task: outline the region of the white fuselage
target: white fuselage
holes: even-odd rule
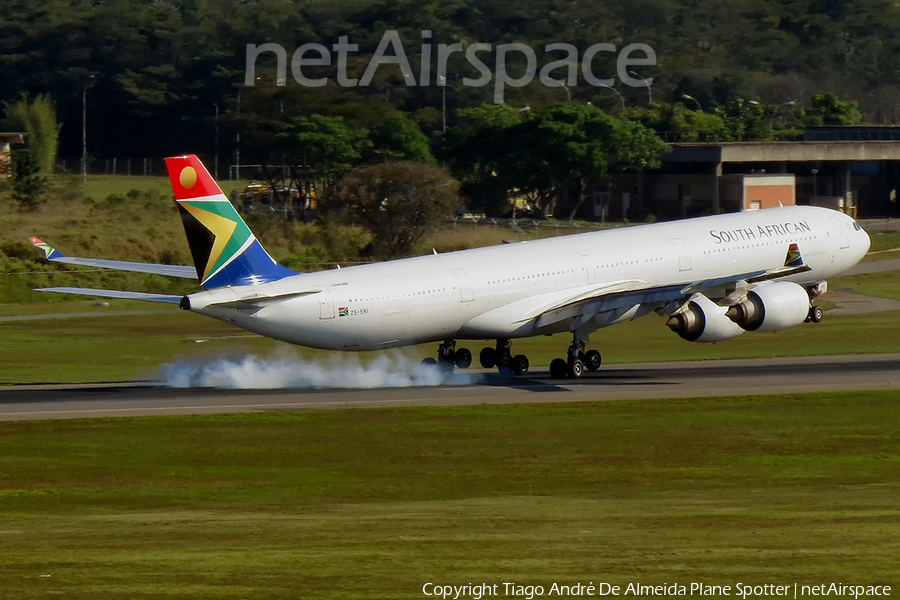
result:
[[[573,320],[558,320],[546,325],[532,316],[555,303],[621,285],[665,286],[683,285],[783,267],[789,245],[796,242],[810,271],[784,278],[803,285],[818,283],[841,273],[857,263],[869,248],[869,237],[850,218],[833,210],[811,207],[786,207],[603,231],[304,274],[261,285],[192,294],[199,313],[223,319],[247,330],[299,345],[332,350],[373,350],[448,339],[500,339],[568,331]],[[316,293],[271,300],[250,308],[203,305],[204,295],[234,294],[235,299],[253,296],[280,296],[301,292]],[[600,327],[633,317],[636,311],[620,311]]]

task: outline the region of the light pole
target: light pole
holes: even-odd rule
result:
[[[815,207],[817,200],[817,179],[818,169],[812,169],[811,172],[813,176],[813,204]]]
[[[219,103],[214,103],[215,111],[215,134],[214,157],[214,175],[217,182],[219,178],[218,164],[219,136]]]
[[[702,107],[697,99],[690,95],[686,94],[682,94],[681,97],[686,100],[689,100],[695,103],[697,110],[702,112]]]
[[[241,95],[242,89],[239,88],[237,95],[237,108],[236,113],[237,113],[236,146],[235,152],[236,172],[234,178],[235,181],[240,180],[240,117]]]
[[[437,80],[442,89],[442,132],[446,132],[447,127],[446,108],[446,77],[442,76],[438,76]]]
[[[86,154],[87,141],[86,130],[86,100],[87,90],[91,85],[95,79],[95,75],[90,75],[84,84],[82,92],[82,153],[81,166],[83,182],[86,182],[87,169]]]
[[[601,83],[600,82],[599,87],[603,87],[609,89],[615,93],[619,97],[623,112],[626,108],[625,101],[623,96],[612,86]]]
[[[552,82],[553,81],[559,85],[557,86],[564,88],[567,95],[567,101],[571,103],[571,93],[569,88],[566,84],[564,80],[560,80],[549,78]]]
[[[784,110],[783,110],[785,106],[789,106],[793,109],[796,104],[796,99],[788,102],[783,103],[778,106],[778,114],[781,119],[782,123],[782,127],[786,127],[786,121],[784,117]]]
[[[648,93],[648,106],[652,104],[652,94],[651,85],[649,81],[645,78],[634,71],[629,69],[628,73],[631,77],[639,79],[645,82],[646,86]]]

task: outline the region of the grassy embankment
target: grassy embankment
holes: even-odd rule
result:
[[[0,590],[9,598],[301,598],[420,598],[424,582],[448,584],[515,582],[540,585],[608,582],[746,584],[832,583],[900,584],[900,452],[900,406],[893,392],[631,402],[368,410],[0,423],[0,521]]]
[[[197,284],[141,274],[130,274],[46,264],[26,240],[31,236],[37,236],[69,255],[155,263],[190,264],[190,254],[177,211],[172,201],[169,180],[161,177],[90,176],[85,184],[77,177],[67,176],[55,179],[47,201],[38,212],[20,212],[8,192],[0,192],[0,311],[10,313],[9,305],[20,305],[15,314],[46,311],[58,313],[58,307],[45,305],[71,302],[73,298],[32,292],[32,288],[52,285],[124,289],[178,294],[196,289]],[[358,250],[368,242],[359,229],[343,227],[326,230],[313,225],[281,222],[260,214],[246,216],[249,224],[269,252],[282,263],[302,273],[359,261]],[[422,246],[442,252],[500,243],[506,240],[525,240],[583,231],[578,229],[526,226],[526,233],[519,234],[505,227],[475,226],[460,223],[437,233]],[[225,191],[246,186],[246,182],[222,182]]]

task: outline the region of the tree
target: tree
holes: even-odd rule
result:
[[[462,204],[458,195],[459,183],[438,166],[403,161],[388,163],[359,168],[350,173],[340,182],[337,196],[338,204],[374,234],[374,248],[376,255],[386,258],[393,258],[411,255],[427,234],[435,230],[445,218],[454,214]]]
[[[611,116],[593,105],[556,104],[536,114],[506,106],[484,106],[460,113],[471,121],[450,131],[452,164],[455,173],[485,189],[493,182],[507,194],[514,189],[517,194],[527,196],[534,207],[546,214],[554,213],[557,200],[577,185],[577,199],[569,218],[573,218],[583,199],[585,189],[591,181],[604,178],[609,174],[657,167],[667,145],[651,130],[637,122]]]
[[[10,131],[27,132],[26,143],[38,165],[40,172],[44,174],[52,174],[58,151],[60,127],[57,122],[55,102],[48,95],[39,95],[32,101],[27,93],[23,93],[19,100],[13,103],[5,103],[6,118],[3,122],[3,127]]]
[[[337,179],[352,168],[355,162],[361,158],[360,146],[365,138],[368,131],[349,127],[342,117],[331,117],[320,115],[312,115],[296,118],[276,136],[288,162],[308,179],[332,181]]]
[[[844,126],[855,125],[861,122],[862,118],[858,108],[858,103],[854,101],[841,101],[835,93],[828,93],[815,96],[811,99],[811,108],[806,111],[805,118],[807,126]]]
[[[46,186],[46,178],[40,173],[40,164],[33,149],[27,147],[14,150],[12,157],[13,175],[13,198],[19,203],[21,208],[33,211],[37,210],[43,200]]]
[[[384,160],[405,160],[430,164],[435,164],[435,159],[431,152],[428,139],[421,131],[417,125],[401,113],[395,112],[386,116],[381,124],[371,130],[369,138],[372,144],[374,154]]]
[[[694,111],[681,104],[662,104],[656,103],[648,107],[630,108],[622,115],[631,120],[636,121],[653,130],[664,137],[673,133],[677,141],[691,142],[702,141],[725,141],[732,139],[722,117],[716,114],[711,114],[698,110]]]
[[[446,147],[442,156],[449,164],[452,172],[462,183],[462,194],[469,199],[470,208],[492,215],[502,214],[508,206],[510,190],[520,185],[514,174],[517,170],[511,157],[515,154],[514,129],[530,116],[528,112],[508,105],[483,104],[477,107],[457,111],[460,124],[450,128],[445,135]]]
[[[578,197],[568,216],[572,220],[584,199],[585,188],[591,181],[601,179],[610,174],[658,167],[667,146],[653,131],[636,122],[614,117],[591,105],[558,104],[521,123],[513,132],[516,153],[509,157],[513,162],[523,189],[543,190],[546,197],[556,200],[573,185],[577,185]],[[544,210],[552,209],[550,204]]]
[[[314,115],[295,118],[277,136],[273,154],[280,155],[278,162],[287,167],[287,173],[264,167],[265,176],[274,190],[281,190],[280,195],[286,211],[292,189],[307,198],[311,198],[314,191],[320,199],[334,191],[337,180],[351,169],[361,158],[361,148],[366,142],[367,130],[351,128],[342,117]]]

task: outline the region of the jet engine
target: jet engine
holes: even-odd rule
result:
[[[810,306],[810,299],[806,290],[798,284],[789,282],[776,282],[753,288],[742,301],[728,308],[726,315],[746,331],[773,332],[796,326],[804,322],[809,314]]]
[[[666,325],[685,340],[693,342],[714,342],[723,341],[734,338],[742,334],[745,331],[725,315],[727,307],[721,307],[702,294],[695,294],[685,305],[681,310],[671,316]]]

